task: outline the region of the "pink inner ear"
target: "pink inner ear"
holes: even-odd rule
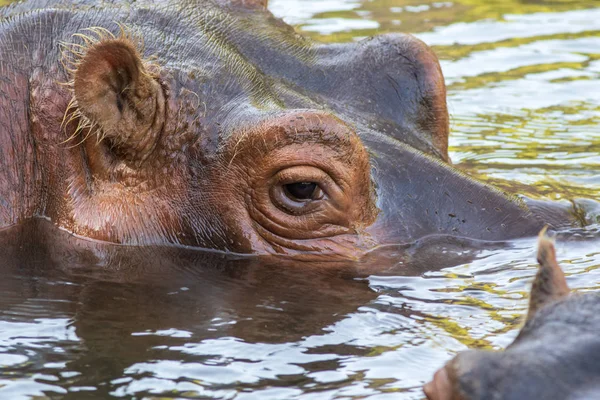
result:
[[[423,389],[425,394],[429,400],[452,400],[453,397],[452,386],[445,366],[437,371],[434,375],[433,380],[425,385]]]
[[[137,89],[145,86],[142,78],[143,64],[138,52],[133,43],[126,39],[109,39],[100,41],[91,45],[86,53],[78,63],[74,77],[74,92],[80,112],[91,120],[106,128],[111,127],[116,121],[117,109],[119,96],[125,88],[133,87]]]

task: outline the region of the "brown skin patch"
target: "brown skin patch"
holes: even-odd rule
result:
[[[61,125],[69,138],[65,145],[76,159],[82,158],[81,164],[75,163],[74,173],[66,179],[69,203],[63,206],[56,221],[79,235],[105,241],[134,244],[176,242],[182,224],[178,219],[178,206],[185,195],[181,189],[187,177],[176,161],[182,145],[192,140],[184,133],[174,134],[176,122],[172,116],[181,108],[181,102],[169,106],[165,87],[160,80],[158,67],[142,57],[142,48],[134,37],[122,28],[120,36],[116,36],[102,28],[92,28],[74,36],[80,43],[64,44],[62,63],[72,79],[65,85],[71,89],[72,98]],[[164,176],[172,176],[166,181]]]
[[[220,179],[215,183],[218,193],[228,199],[227,226],[239,226],[238,237],[245,237],[250,241],[252,248],[260,248],[269,253],[302,255],[321,252],[324,248],[329,253],[352,257],[363,253],[369,243],[367,238],[361,235],[363,229],[375,220],[377,212],[369,171],[369,160],[366,150],[357,135],[339,119],[326,114],[308,111],[288,113],[271,119],[256,127],[238,132],[229,142],[220,155]],[[294,199],[285,186],[299,182],[312,182],[318,186],[318,192],[310,199]]]

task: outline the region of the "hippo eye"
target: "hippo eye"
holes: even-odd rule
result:
[[[284,185],[283,186],[286,194],[291,200],[298,201],[316,200],[323,197],[323,193],[317,183],[313,182],[298,182]]]
[[[311,214],[317,210],[327,207],[330,199],[331,193],[337,193],[335,183],[327,173],[319,168],[300,165],[279,170],[269,183],[269,194],[271,203],[279,209],[289,215],[299,216]]]

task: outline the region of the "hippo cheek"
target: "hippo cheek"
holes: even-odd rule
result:
[[[215,172],[219,196],[214,198],[212,206],[222,210],[222,222],[233,236],[239,239],[233,251],[263,253],[290,254],[298,256],[331,255],[355,257],[363,247],[361,231],[375,220],[377,213],[370,175],[369,157],[364,146],[356,134],[340,120],[328,114],[300,110],[273,116],[254,127],[238,130],[229,137],[220,156],[221,162]],[[221,196],[225,196],[228,200],[225,206]]]

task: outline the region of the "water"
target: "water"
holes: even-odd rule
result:
[[[449,358],[468,347],[499,349],[512,342],[527,306],[528,287],[536,270],[533,239],[515,241],[503,247],[471,251],[458,244],[440,243],[432,249],[385,249],[356,266],[299,267],[281,262],[242,258],[232,260],[216,254],[160,248],[132,249],[79,240],[40,222],[0,234],[0,362],[0,399],[42,398],[93,399],[104,398],[343,399],[422,399],[420,386]],[[506,0],[459,0],[454,2],[415,0],[271,0],[270,9],[310,37],[324,41],[350,41],[378,33],[397,31],[412,32],[435,48],[447,80],[452,129],[450,156],[455,164],[473,176],[513,190],[523,190],[527,184],[537,197],[557,200],[566,197],[600,197],[600,5],[597,0],[528,1]],[[570,285],[578,291],[600,290],[600,243],[597,225],[586,230],[562,235],[556,248]],[[448,268],[432,261],[431,251],[444,252],[459,265]],[[33,247],[30,242],[33,232],[42,233]]]

